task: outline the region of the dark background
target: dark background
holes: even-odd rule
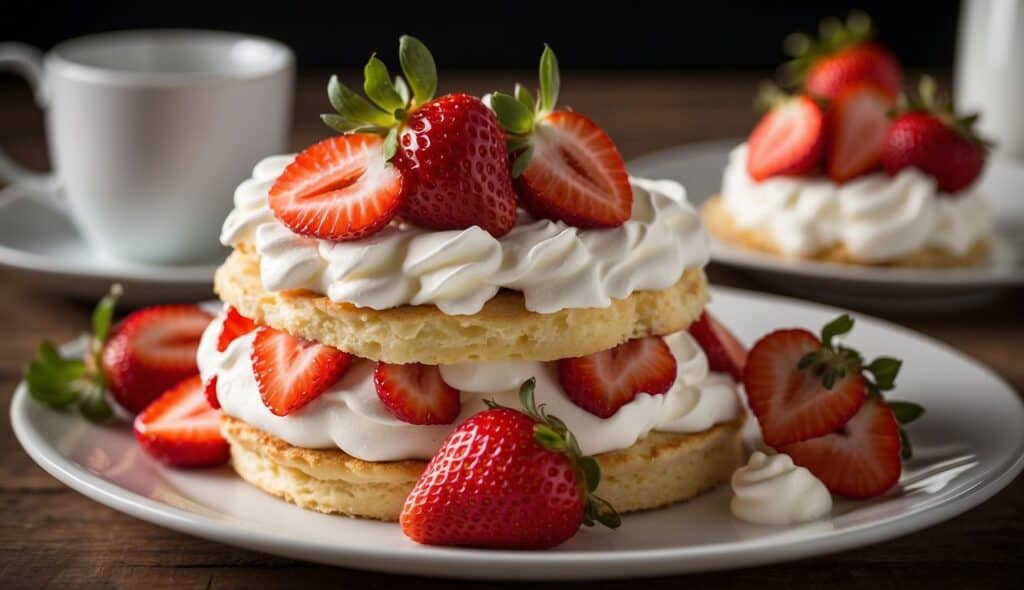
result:
[[[300,68],[322,69],[361,66],[373,50],[393,65],[398,35],[406,32],[420,37],[433,51],[440,68],[533,68],[544,41],[554,46],[565,69],[761,69],[774,67],[784,59],[780,42],[788,31],[816,31],[818,19],[826,15],[845,16],[851,8],[861,8],[872,14],[882,41],[891,47],[909,68],[943,68],[951,66],[959,3],[955,0],[866,2],[821,1],[817,2],[742,2],[722,1],[642,3],[629,0],[605,3],[619,9],[606,13],[594,2],[563,10],[574,18],[560,18],[544,13],[560,5],[543,1],[465,4],[466,8],[436,0],[404,6],[388,2],[278,2],[272,3],[78,2],[64,6],[13,0],[23,10],[40,14],[0,17],[0,41],[17,40],[45,49],[63,39],[106,30],[148,27],[198,27],[233,30],[275,37],[297,50]],[[454,14],[480,17],[475,23],[430,19]],[[360,8],[375,9],[376,22],[349,13]],[[509,7],[506,11],[486,13],[487,5]],[[680,16],[667,15],[664,6],[671,6]]]

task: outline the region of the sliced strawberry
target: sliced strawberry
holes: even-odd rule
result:
[[[374,373],[374,382],[379,399],[396,418],[405,422],[418,425],[439,424],[452,424],[461,411],[460,392],[443,381],[438,367],[424,364],[392,364],[377,362]]]
[[[197,373],[196,356],[199,340],[213,317],[194,304],[176,304],[146,308],[128,315],[114,327],[102,353],[102,367],[110,391],[116,400],[129,411],[138,413],[171,386]]]
[[[220,433],[221,412],[209,407],[203,393],[203,385],[198,375],[186,379],[170,388],[135,418],[133,430],[136,438],[146,452],[164,463],[179,467],[203,467],[225,463],[229,457],[229,446]]]
[[[254,374],[263,403],[275,415],[284,416],[298,410],[320,395],[343,375],[351,362],[351,356],[343,351],[263,326],[259,326],[255,335],[251,357]]]
[[[821,340],[809,331],[798,329],[776,330],[758,341],[749,353],[744,374],[744,384],[750,408],[759,421],[765,442],[775,448],[795,442],[827,434],[842,426],[862,405],[866,396],[866,384],[859,366],[846,365],[841,377],[837,376],[830,389],[825,386],[822,372],[826,367],[838,367],[849,360],[838,352],[812,367],[800,368],[801,361],[810,353],[824,351]]]
[[[837,182],[842,182],[879,168],[884,140],[889,126],[888,112],[894,105],[894,101],[886,90],[872,83],[860,83],[848,87],[838,96],[829,113],[828,153],[826,159],[826,171],[829,177]]]
[[[857,413],[840,429],[830,434],[796,443],[782,446],[778,450],[789,455],[795,463],[808,469],[823,482],[831,492],[853,498],[865,498],[880,495],[897,483],[901,472],[901,444],[897,422],[888,406],[880,398],[869,398]]]
[[[376,232],[388,224],[397,212],[402,191],[402,177],[395,167],[386,164],[383,151],[384,140],[379,135],[355,133],[329,138],[306,149],[287,167],[269,191],[268,202],[276,217],[296,233],[331,240],[355,240]]]
[[[217,396],[217,377],[213,376],[210,380],[206,381],[204,385],[204,393],[210,406],[215,409],[220,409],[221,405]]]
[[[560,220],[577,227],[586,228],[617,227],[630,218],[632,211],[632,192],[623,160],[615,145],[605,132],[587,117],[573,111],[556,111],[537,123],[532,140],[533,154],[526,169],[515,181],[521,204],[533,217]]]
[[[825,118],[818,104],[809,97],[800,95],[782,101],[765,114],[754,129],[748,139],[747,168],[752,178],[759,181],[775,176],[802,176],[813,172],[819,165],[824,152],[825,140]]]
[[[744,369],[746,365],[748,352],[746,347],[724,326],[709,313],[705,311],[688,329],[689,333],[697,342],[704,352],[708,360],[710,370],[729,374],[737,381],[742,381]]]
[[[218,338],[217,351],[224,352],[229,344],[237,338],[246,334],[256,329],[257,324],[250,319],[243,316],[235,309],[229,306],[225,315],[222,325],[221,331]]]
[[[560,383],[568,396],[577,405],[600,418],[608,418],[615,414],[622,406],[630,402],[640,393],[655,395],[665,393],[676,380],[677,363],[669,348],[659,336],[631,340],[615,348],[582,357],[559,360],[557,365]]]

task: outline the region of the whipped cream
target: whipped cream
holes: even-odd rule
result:
[[[812,255],[835,244],[842,244],[858,259],[868,262],[881,262],[928,247],[934,247],[963,256],[978,240],[992,233],[993,218],[984,196],[975,185],[964,189],[954,197],[940,192],[933,178],[914,168],[907,168],[892,177],[882,173],[873,173],[839,185],[827,178],[775,177],[758,182],[749,176],[746,165],[747,145],[742,143],[731,152],[723,177],[722,196],[724,204],[737,225],[747,229],[766,227],[782,253],[794,255]]]
[[[734,495],[731,502],[731,511],[736,518],[756,524],[783,525],[801,523],[819,519],[830,513],[833,499],[824,484],[805,468],[796,466],[788,455],[782,453],[769,456],[757,450],[750,458],[747,465],[735,471],[730,482]]]
[[[431,231],[398,222],[365,239],[346,242],[325,241],[295,234],[276,218],[267,204],[267,192],[294,155],[269,156],[256,165],[251,178],[241,183],[235,193],[235,206],[223,225],[221,240],[224,245],[253,244],[259,256],[263,287],[270,291],[305,289],[326,295],[331,300],[381,310],[407,304],[432,304],[449,315],[474,314],[503,287],[523,292],[527,309],[543,314],[570,308],[608,307],[613,299],[625,298],[635,291],[664,289],[675,283],[687,269],[704,267],[709,257],[707,236],[694,209],[687,201],[684,188],[676,182],[631,178],[634,196],[632,218],[616,229],[584,230],[548,220],[534,220],[521,211],[516,227],[498,240],[477,226],[463,230]]]
[[[741,411],[735,386],[728,376],[709,372],[707,360],[699,346],[686,331],[664,337],[678,364],[676,380],[666,394],[652,395],[642,393],[608,419],[600,419],[572,403],[559,384],[555,362],[504,361],[443,365],[439,368],[446,383],[461,391],[462,411],[452,425],[412,425],[396,419],[378,399],[373,380],[374,362],[355,358],[346,373],[326,391],[303,408],[287,416],[276,416],[263,405],[253,373],[250,357],[254,333],[236,339],[221,353],[215,348],[223,325],[223,313],[203,334],[196,356],[203,381],[217,376],[217,396],[224,412],[297,446],[308,448],[337,448],[359,459],[374,461],[430,458],[457,425],[485,408],[482,400],[486,397],[509,407],[519,407],[518,388],[528,377],[536,377],[535,397],[538,404],[546,404],[548,412],[561,418],[573,430],[584,453],[594,454],[627,448],[653,430],[685,433],[702,431],[720,422],[736,419]]]

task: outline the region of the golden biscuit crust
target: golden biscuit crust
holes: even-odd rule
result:
[[[259,323],[344,350],[359,357],[393,363],[445,364],[470,361],[517,360],[547,361],[586,355],[611,348],[631,338],[672,333],[686,328],[699,316],[709,296],[706,277],[701,269],[687,270],[676,284],[661,291],[639,291],[624,299],[614,300],[608,308],[569,309],[545,315],[526,310],[521,293],[503,291],[486,303],[478,314],[450,317],[431,305],[405,306],[380,311],[331,301],[324,296],[306,291],[269,292],[263,289],[259,274],[259,256],[236,249],[215,274],[214,287],[221,300]]]
[[[917,268],[968,267],[983,265],[989,253],[989,239],[980,239],[962,256],[938,248],[930,247],[885,261],[861,261],[841,243],[809,256],[800,256],[800,258],[837,263],[871,266]],[[728,211],[721,196],[716,195],[707,200],[701,208],[701,216],[709,233],[718,239],[732,245],[779,256],[786,256],[780,251],[767,227],[742,228],[737,225]]]
[[[231,448],[232,466],[241,477],[262,490],[309,510],[389,521],[397,521],[406,497],[426,466],[426,461],[365,462],[335,449],[306,449],[293,446],[244,422],[225,416],[221,429]],[[602,480],[597,492],[621,513],[657,508],[691,498],[726,481],[745,459],[740,435],[743,421],[738,419],[695,434],[651,433],[629,448],[595,456],[602,468]]]

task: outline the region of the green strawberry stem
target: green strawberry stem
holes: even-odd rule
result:
[[[63,358],[52,343],[44,340],[40,343],[36,356],[26,368],[25,379],[30,397],[54,409],[63,410],[75,405],[82,416],[91,422],[105,422],[113,416],[113,411],[107,400],[106,393],[107,382],[102,370],[101,358],[104,346],[109,335],[117,300],[123,292],[120,284],[114,284],[107,295],[102,298],[94,309],[91,319],[92,333],[89,337],[86,360]]]
[[[534,399],[535,379],[531,377],[520,386],[519,396],[523,411],[535,421],[534,438],[546,450],[567,455],[576,466],[584,480],[585,492],[583,524],[589,526],[599,523],[610,528],[616,528],[621,525],[621,517],[610,503],[594,494],[601,480],[601,472],[599,464],[593,457],[583,455],[576,438],[564,422],[555,416],[546,413],[544,404],[537,406]],[[484,400],[485,404],[491,409],[504,407],[491,400]]]
[[[339,133],[371,133],[385,136],[384,152],[386,160],[390,160],[397,151],[397,137],[400,126],[412,111],[433,99],[437,88],[437,76],[436,65],[428,48],[420,40],[404,34],[399,40],[399,58],[403,75],[392,78],[386,65],[373,54],[364,68],[363,90],[365,98],[347,87],[333,74],[330,79],[327,87],[329,101],[336,113],[321,114],[322,122]]]

